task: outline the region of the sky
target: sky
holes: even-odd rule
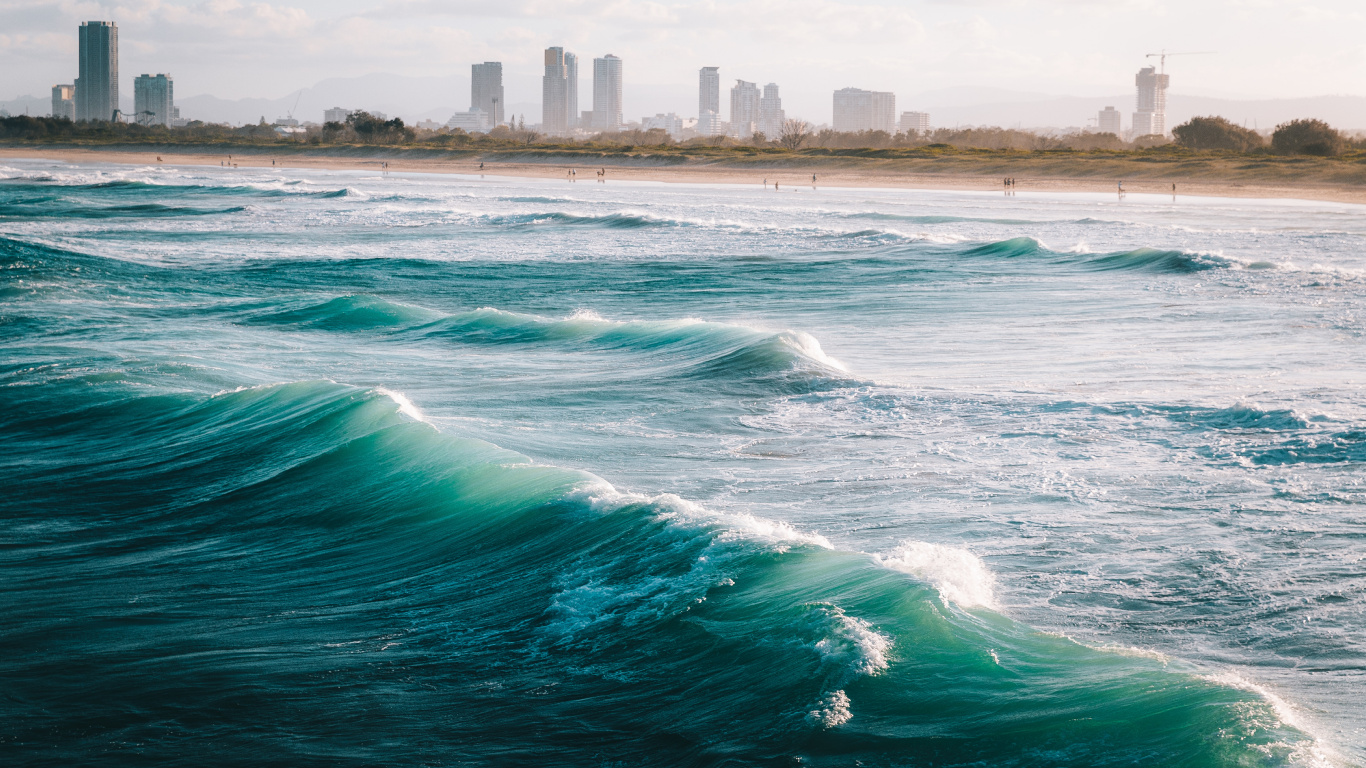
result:
[[[1041,94],[1096,96],[1129,93],[1147,53],[1163,50],[1216,52],[1168,59],[1173,92],[1237,98],[1279,98],[1332,94],[1366,95],[1366,8],[1361,0],[565,0],[205,0],[124,0],[120,2],[0,0],[0,99],[47,94],[52,84],[72,82],[76,67],[78,22],[112,19],[119,24],[123,88],[139,73],[170,72],[175,76],[177,97],[210,94],[223,98],[280,97],[324,79],[380,72],[414,76],[468,74],[471,62],[504,61],[510,101],[538,102],[542,49],[559,44],[581,56],[585,92],[590,86],[591,58],[612,53],[624,59],[624,78],[633,85],[695,94],[698,67],[719,65],[724,83],[736,79],[780,84],[787,114],[828,120],[830,92],[842,86],[895,91],[906,109],[908,95],[948,88],[986,87]],[[689,117],[697,113],[695,95],[675,108]]]

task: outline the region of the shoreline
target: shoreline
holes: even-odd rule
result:
[[[717,162],[643,165],[605,162],[601,157],[590,163],[556,158],[541,162],[514,161],[475,157],[350,157],[292,152],[215,153],[162,150],[97,149],[60,147],[10,147],[0,147],[0,159],[43,159],[76,164],[95,162],[141,166],[184,165],[223,167],[230,157],[235,168],[282,168],[328,170],[381,170],[380,164],[388,162],[388,172],[452,174],[566,179],[570,169],[578,170],[577,181],[595,184],[597,170],[605,167],[607,181],[619,180],[670,183],[758,185],[768,182],[798,188],[810,188],[814,173],[818,187],[861,189],[911,189],[1005,193],[1003,178],[1012,174],[1017,181],[1015,192],[1087,193],[1118,194],[1118,181],[1123,181],[1124,193],[1170,195],[1187,196],[1256,199],[1286,199],[1366,205],[1366,187],[1319,184],[1269,183],[1220,179],[1182,178],[1032,176],[1025,173],[1010,174],[1008,164],[993,166],[992,171],[1006,170],[1000,176],[962,170],[928,173],[889,167],[843,168],[823,164],[797,162],[780,167]]]

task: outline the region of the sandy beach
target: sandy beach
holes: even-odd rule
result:
[[[242,153],[168,152],[33,146],[29,147],[0,147],[0,159],[39,158],[74,163],[109,163],[135,165],[193,165],[244,168],[278,167],[335,170],[384,170],[407,173],[441,173],[561,179],[575,178],[577,183],[596,183],[598,170],[605,170],[605,181],[639,181],[673,183],[777,184],[779,189],[821,187],[870,188],[945,189],[1005,192],[1003,180],[1007,175],[1015,178],[1014,192],[1087,193],[1118,193],[1122,181],[1124,193],[1249,198],[1296,199],[1366,204],[1366,188],[1353,184],[1328,184],[1286,180],[1268,181],[1206,178],[1209,172],[1186,178],[1166,172],[1160,179],[1118,174],[1102,178],[1095,175],[1086,178],[1031,174],[1028,160],[1014,161],[1021,169],[1013,174],[1010,159],[992,163],[993,174],[945,171],[920,173],[870,162],[867,167],[841,168],[797,162],[783,167],[743,166],[733,162],[706,162],[651,166],[563,161],[512,162],[498,159],[411,157],[342,157],[326,154],[252,152]]]

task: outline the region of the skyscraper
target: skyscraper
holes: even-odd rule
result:
[[[1137,93],[1136,110],[1133,117],[1133,132],[1135,137],[1147,135],[1165,135],[1166,131],[1165,121],[1166,93],[1171,77],[1165,74],[1158,74],[1155,67],[1149,66],[1141,69],[1135,77]]]
[[[503,98],[503,63],[499,61],[486,61],[470,68],[470,112],[480,109],[488,116],[489,122],[496,126],[503,124],[503,109],[505,105]]]
[[[776,139],[781,135],[785,116],[779,95],[779,86],[771,82],[764,87],[760,103],[758,130],[770,140]]]
[[[51,115],[55,118],[64,118],[75,121],[75,85],[54,85],[52,89],[52,102]]]
[[[171,76],[164,74],[152,75],[144,74],[134,79],[134,114],[136,122],[141,125],[162,125],[170,128],[174,113],[173,82]]]
[[[838,132],[884,131],[890,134],[896,132],[895,95],[889,92],[875,92],[852,88],[846,88],[834,92],[833,109],[833,129]]]
[[[119,104],[118,37],[117,25],[113,22],[92,21],[80,23],[79,32],[79,74],[75,84],[75,98],[76,120],[111,121]]]
[[[754,83],[738,80],[731,90],[730,135],[737,138],[747,139],[752,137],[759,123],[761,94],[758,86]]]
[[[488,118],[492,126],[501,125],[504,121],[504,112],[505,104],[501,62],[485,62],[472,65],[471,96],[471,104],[470,111],[481,110]]]
[[[567,111],[568,115],[566,125],[569,130],[579,127],[580,117],[578,93],[579,80],[578,63],[577,55],[566,51],[564,55],[568,87],[567,92]]]
[[[609,53],[606,57],[594,59],[594,64],[592,126],[593,130],[608,132],[620,131],[623,120],[622,99],[622,64],[621,59]]]
[[[703,67],[699,72],[699,131],[706,137],[715,133],[708,133],[708,126],[719,122],[719,118],[721,99],[721,84],[718,67]],[[708,118],[710,113],[715,119]]]
[[[1098,113],[1098,131],[1102,133],[1112,133],[1119,137],[1122,133],[1122,117],[1120,112],[1112,106],[1108,106]]]
[[[566,55],[562,47],[552,47],[545,50],[545,72],[543,78],[543,98],[541,130],[550,134],[563,134],[568,132],[570,121],[569,89],[570,85],[569,75],[566,63]]]
[[[579,90],[575,82],[579,69],[578,57],[556,46],[545,50],[545,77],[541,79],[541,130],[549,134],[567,134],[578,118]],[[571,79],[570,63],[575,78]]]

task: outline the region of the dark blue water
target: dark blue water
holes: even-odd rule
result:
[[[1366,473],[1365,234],[1359,207],[1314,203],[1103,197],[570,183],[489,178],[69,166],[33,160],[0,171],[0,661],[0,752],[11,765],[581,765],[1194,766],[1357,765],[1366,757]]]

